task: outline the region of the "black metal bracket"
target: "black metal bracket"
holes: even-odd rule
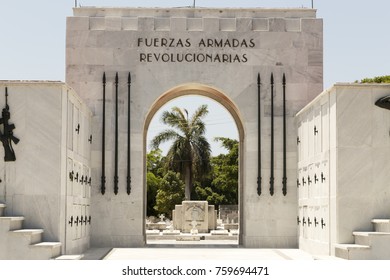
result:
[[[89,216],[88,221],[89,226],[91,223],[91,216]]]
[[[77,133],[78,135],[80,132],[80,124],[78,124],[75,130]]]
[[[318,130],[316,126],[314,126],[314,135],[317,135],[319,131]]]
[[[321,226],[323,230],[324,226],[326,226],[326,224],[324,222],[323,218],[321,218]]]
[[[316,184],[319,180],[316,174],[314,176],[314,183]]]
[[[312,223],[310,219],[310,217],[308,217],[308,226],[309,228]]]
[[[71,216],[69,221],[68,224],[70,224],[71,228],[73,225],[73,216]]]
[[[306,183],[305,179],[306,178],[302,177],[302,185],[304,186]]]
[[[300,184],[300,182],[298,178],[297,180],[297,188],[299,188]]]
[[[309,186],[312,182],[312,181],[309,175],[308,176],[308,184]]]
[[[85,174],[84,179],[84,184],[87,185],[88,183],[88,178]]]
[[[73,181],[74,177],[74,171],[70,171],[72,172],[69,172],[69,177],[70,181]]]
[[[75,220],[74,225],[75,223],[77,227],[79,223],[79,220],[80,222],[78,215]]]
[[[314,221],[315,228],[319,223],[316,218],[315,216]]]
[[[81,186],[84,182],[84,175],[82,175],[80,180]]]
[[[298,226],[301,222],[301,219],[300,221],[299,216],[297,216],[297,224]]]
[[[321,174],[321,182],[323,183],[325,181],[325,177],[322,171]]]
[[[76,177],[75,175],[74,179],[77,183],[79,178],[79,173],[77,172],[76,171]]]
[[[80,221],[80,225],[83,225],[84,221],[84,217],[82,216],[81,215],[80,219],[79,223]]]
[[[297,144],[298,146],[301,142],[299,137],[297,137]]]
[[[92,143],[92,135],[90,135],[88,139],[88,142],[91,143]]]
[[[91,186],[91,177],[89,177],[88,184],[89,185]]]
[[[304,216],[303,219],[303,220],[302,224],[305,225],[306,224],[306,220]]]

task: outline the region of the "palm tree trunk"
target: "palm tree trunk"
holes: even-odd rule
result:
[[[186,164],[185,171],[185,200],[191,200],[191,193],[192,181],[191,166],[190,164]]]

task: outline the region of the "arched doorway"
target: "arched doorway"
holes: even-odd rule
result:
[[[144,206],[145,204],[144,215],[146,213],[147,197],[146,167],[147,139],[147,135],[150,124],[154,116],[160,108],[172,100],[179,97],[191,95],[202,96],[212,99],[225,108],[230,114],[234,120],[238,132],[239,150],[239,156],[238,160],[239,164],[238,187],[238,204],[240,231],[238,241],[238,245],[242,244],[241,240],[243,224],[243,220],[242,216],[243,212],[243,206],[242,202],[243,192],[243,185],[244,173],[243,162],[244,140],[245,136],[243,122],[238,109],[231,99],[226,96],[223,92],[215,88],[203,84],[193,83],[180,85],[169,90],[164,93],[154,102],[146,116],[144,127],[143,139],[144,147],[143,153],[144,179],[143,184]],[[144,232],[145,244],[146,240],[145,226],[144,228]],[[146,217],[144,216],[144,222],[145,224]]]

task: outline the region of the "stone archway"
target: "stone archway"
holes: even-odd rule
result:
[[[147,196],[146,177],[146,161],[147,133],[153,117],[162,106],[173,99],[188,95],[195,95],[207,97],[213,99],[225,108],[226,108],[233,118],[237,128],[239,139],[239,176],[238,180],[239,212],[239,219],[240,229],[238,245],[242,244],[242,231],[244,220],[242,216],[243,214],[243,190],[244,170],[243,166],[244,160],[244,144],[245,132],[243,122],[238,108],[229,97],[228,97],[221,91],[213,87],[197,83],[186,83],[172,88],[165,92],[154,102],[146,115],[143,134],[143,164],[144,168],[143,175],[144,173],[143,188],[144,214],[146,215]],[[146,245],[146,241],[145,227],[144,225],[143,233]],[[145,215],[143,220],[145,221]]]

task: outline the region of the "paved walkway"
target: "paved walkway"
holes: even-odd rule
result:
[[[152,248],[113,248],[104,258],[104,260],[185,260],[263,260],[314,260],[313,256],[299,249],[255,249],[233,248]]]

